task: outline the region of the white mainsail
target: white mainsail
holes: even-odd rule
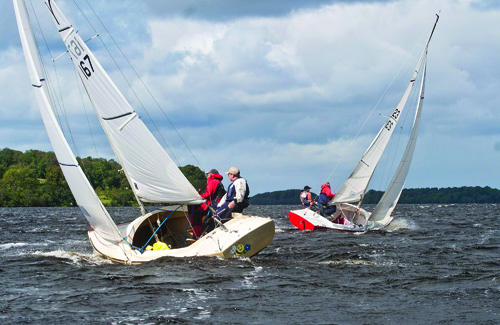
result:
[[[29,18],[24,0],[13,0],[14,7],[21,41],[31,81],[42,118],[57,159],[67,182],[80,208],[93,229],[99,236],[101,240],[109,245],[122,245],[122,238],[115,224],[97,196],[78,163],[67,142],[58,123],[50,102],[46,83]],[[123,252],[125,259],[127,255]]]
[[[341,203],[358,202],[362,200],[367,187],[371,179],[377,165],[395,129],[401,115],[405,107],[413,86],[421,67],[430,39],[429,39],[426,44],[408,85],[399,103],[382,127],[368,148],[352,173],[345,183],[341,187],[332,201],[332,203]]]
[[[411,134],[406,148],[401,161],[396,172],[387,189],[369,219],[384,226],[392,220],[391,215],[397,203],[402,192],[411,163],[417,140],[423,105],[425,87],[426,67],[426,61],[423,67],[423,73],[419,97]]]
[[[118,89],[76,31],[62,13],[54,1],[48,0],[46,3],[61,36],[71,56],[73,63],[81,78],[105,132],[135,194],[141,201],[189,204],[199,204],[204,201],[162,147]]]

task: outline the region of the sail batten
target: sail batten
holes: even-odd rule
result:
[[[201,204],[203,200],[146,126],[116,86],[95,57],[60,10],[54,1],[49,0],[47,5],[52,14],[54,22],[71,56],[72,62],[82,81],[113,150],[124,171],[136,197],[145,202],[193,204]]]
[[[100,235],[103,241],[109,245],[118,245],[122,248],[123,258],[128,258],[124,250],[121,236],[117,227],[97,196],[78,163],[64,136],[55,116],[50,100],[50,97],[45,85],[45,78],[43,73],[42,64],[40,60],[25,3],[23,0],[13,0],[14,7],[22,46],[30,77],[33,83],[36,100],[48,135],[61,169],[78,205],[82,211],[86,211],[85,216],[93,230]]]

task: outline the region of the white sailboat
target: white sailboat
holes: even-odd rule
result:
[[[396,206],[404,186],[408,173],[416,144],[423,104],[425,85],[427,55],[428,47],[440,16],[436,15],[436,20],[408,85],[401,99],[393,112],[388,118],[368,148],[352,173],[328,205],[336,205],[336,211],[331,218],[327,218],[308,208],[289,212],[289,220],[298,228],[304,230],[331,229],[354,232],[362,232],[384,228],[393,220],[392,213]],[[422,73],[417,104],[411,133],[404,153],[397,169],[382,198],[371,213],[361,208],[361,204],[370,181],[380,159],[394,131],[420,72]]]
[[[90,224],[89,239],[96,252],[110,259],[121,263],[134,264],[153,260],[164,256],[183,257],[192,256],[251,257],[266,247],[274,237],[274,222],[270,219],[237,214],[229,221],[193,242],[189,240],[187,231],[189,223],[185,206],[200,204],[203,200],[148,129],[121,93],[84,42],[53,0],[45,1],[46,5],[96,112],[103,129],[141,207],[142,215],[129,223],[116,225],[98,197],[84,174],[66,140],[55,115],[42,63],[40,59],[26,6],[24,0],[13,0],[20,37],[31,81],[46,130],[61,168],[79,207]],[[162,208],[147,212],[143,203],[179,205],[173,208]],[[163,250],[146,250],[156,242],[164,242]]]

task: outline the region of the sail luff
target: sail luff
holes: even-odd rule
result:
[[[121,246],[122,239],[118,229],[99,199],[84,174],[67,142],[57,121],[51,105],[43,76],[42,66],[36,46],[26,6],[23,0],[13,0],[14,7],[24,54],[32,84],[40,112],[51,143],[60,166],[67,182],[80,208],[90,224],[92,228],[102,239],[110,245],[116,245]],[[127,256],[123,252],[125,259]]]
[[[201,204],[203,200],[146,126],[116,86],[87,46],[60,10],[53,0],[49,0],[47,4],[62,38],[68,49],[76,70],[84,84],[102,126],[116,156],[127,174],[127,178],[135,195],[142,201],[147,202],[177,203],[184,204]]]
[[[427,52],[428,46],[434,32],[439,17],[438,15],[430,35],[419,58],[418,62],[407,87],[402,97],[393,112],[386,121],[358,163],[354,170],[346,181],[341,187],[332,201],[332,204],[356,202],[361,202],[378,163],[393,133],[406,104],[415,81],[418,75]]]
[[[425,87],[426,69],[426,64],[424,63],[422,80],[420,92],[412,130],[408,143],[397,170],[387,189],[371,215],[370,220],[380,223],[384,226],[390,222],[392,212],[396,206],[405,184],[413,156],[416,145],[419,129],[423,105]]]

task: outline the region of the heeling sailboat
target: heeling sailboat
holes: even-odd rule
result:
[[[186,240],[189,225],[185,205],[201,204],[203,200],[165,151],[115,85],[82,39],[60,10],[54,1],[49,0],[45,3],[84,86],[115,154],[122,166],[143,214],[131,222],[117,226],[112,219],[93,189],[72,152],[56,119],[38,51],[24,0],[13,0],[21,41],[36,99],[52,146],[67,181],[80,209],[89,222],[91,229],[88,233],[91,244],[97,252],[117,262],[136,264],[165,256],[184,257],[190,256],[251,257],[266,247],[274,238],[274,223],[271,219],[234,214],[231,220],[192,243]],[[176,209],[166,208],[157,209],[148,213],[143,202],[179,205]],[[144,250],[156,241],[166,242],[172,249],[160,250]]]
[[[425,86],[427,55],[428,47],[440,16],[436,15],[436,20],[408,85],[401,99],[368,148],[352,173],[329,204],[337,207],[336,211],[332,217],[328,219],[309,209],[294,210],[289,212],[289,220],[298,228],[303,230],[332,229],[355,232],[362,232],[384,228],[393,220],[392,213],[397,204],[407,177],[416,144],[423,104]],[[372,213],[365,210],[360,207],[367,188],[378,163],[394,131],[419,74],[422,73],[417,104],[411,133],[404,153],[397,169],[386,191]],[[352,204],[357,202],[357,206]]]

